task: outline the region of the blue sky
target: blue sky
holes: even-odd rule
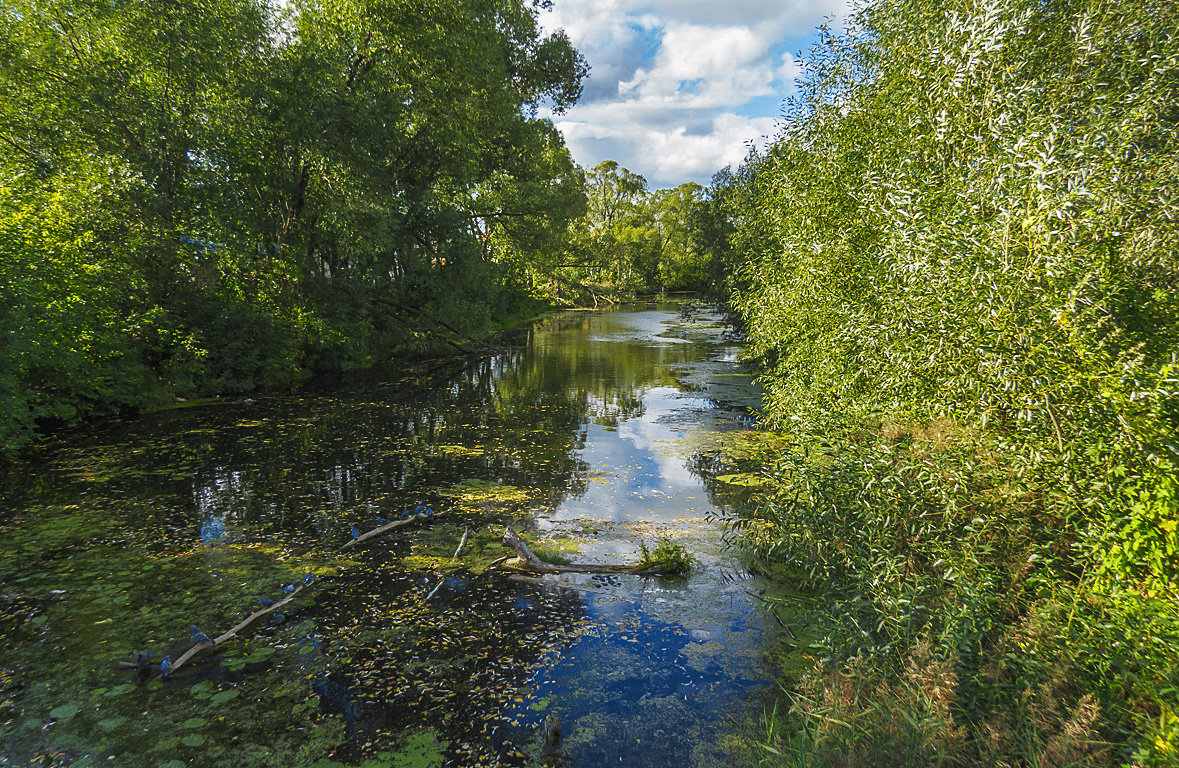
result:
[[[798,56],[809,49],[817,26],[830,17],[841,17],[847,13],[847,0],[560,0],[541,17],[546,29],[564,28],[591,68],[580,103],[565,114],[553,116],[577,162],[587,168],[607,158],[645,176],[652,188],[669,187],[688,181],[706,184],[717,169],[741,162],[749,142],[762,143],[775,133],[782,100],[792,92],[799,65]]]

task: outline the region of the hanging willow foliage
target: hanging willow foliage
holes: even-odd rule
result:
[[[1096,694],[1105,732],[1121,734],[1106,757],[1115,762],[1139,748],[1132,732],[1150,732],[1141,749],[1157,756],[1179,743],[1173,680],[1179,571],[1179,49],[1179,5],[1152,1],[882,0],[857,11],[844,33],[828,33],[815,50],[778,140],[743,176],[758,233],[769,232],[770,245],[747,253],[731,301],[747,323],[755,353],[766,363],[770,423],[792,436],[794,450],[777,459],[778,494],[765,497],[750,539],[768,562],[793,564],[823,583],[848,586],[845,644],[885,656],[913,648],[921,637],[941,637],[932,655],[955,660],[960,697],[950,725],[968,723],[978,737],[1014,696],[1041,689],[1050,668],[1080,682],[1063,702],[1081,712],[1081,689]],[[1070,722],[1062,715],[1010,751],[1043,762],[1053,733]],[[1009,657],[1012,629],[1029,620],[1058,627]]]

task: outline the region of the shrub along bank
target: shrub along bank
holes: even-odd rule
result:
[[[744,521],[745,542],[763,568],[821,589],[828,605],[799,619],[816,642],[807,652],[822,660],[805,675],[761,738],[765,763],[777,765],[1178,765],[1179,757],[1179,158],[1179,14],[1176,4],[1134,0],[1082,2],[881,0],[855,13],[845,32],[827,34],[816,49],[780,137],[712,195],[733,202],[725,258],[740,265],[727,286],[767,374],[767,423],[782,440],[760,460],[761,483]]]

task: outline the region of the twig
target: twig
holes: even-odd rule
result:
[[[1063,454],[1063,441],[1059,426],[1051,408],[1048,395],[1045,395],[1045,408],[1053,426],[1058,447],[1058,450]]]
[[[792,640],[797,640],[797,636],[791,627],[783,621],[777,612],[777,607],[774,605],[770,605],[770,611],[777,622],[785,629]]]
[[[457,559],[461,550],[465,544],[467,540],[469,531],[469,527],[464,527],[464,533],[454,554],[451,559]]]

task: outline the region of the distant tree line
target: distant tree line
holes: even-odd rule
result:
[[[702,246],[696,234],[697,218],[708,200],[707,189],[691,181],[669,189],[650,190],[646,179],[608,159],[585,172],[586,212],[574,221],[561,248],[554,253],[561,259],[535,281],[542,291],[562,303],[583,305],[610,302],[631,296],[669,291],[705,291],[711,284],[711,252]]]

